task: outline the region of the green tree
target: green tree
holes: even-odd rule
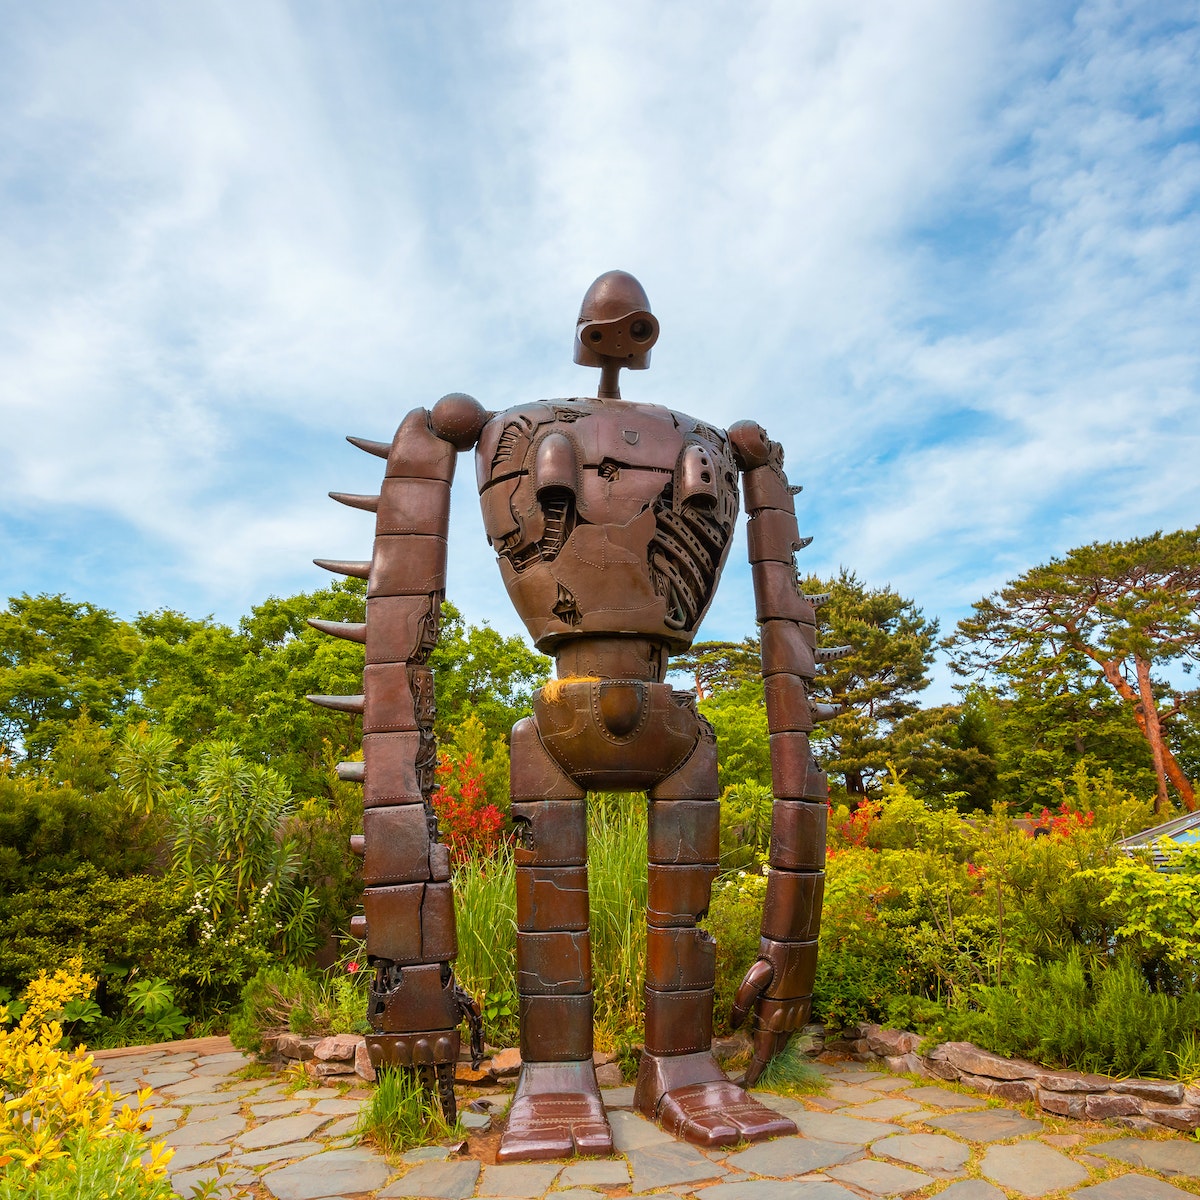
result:
[[[1093,543],[1031,570],[974,605],[974,615],[959,622],[956,634],[946,643],[955,653],[955,667],[965,674],[991,672],[1007,680],[1051,677],[1083,668],[1109,686],[1127,708],[1148,747],[1156,778],[1158,811],[1168,808],[1168,783],[1188,809],[1196,808],[1195,789],[1171,750],[1169,725],[1194,703],[1194,696],[1170,689],[1161,672],[1175,663],[1189,671],[1200,656],[1200,527],[1196,528],[1119,542]]]
[[[485,623],[480,626],[466,624],[456,606],[447,602],[443,605],[440,641],[428,660],[434,674],[438,714],[436,729],[438,736],[452,741],[452,732],[473,713],[485,728],[489,745],[497,739],[507,740],[513,724],[530,712],[533,692],[549,678],[551,660],[531,649],[521,637],[503,635]]]
[[[999,763],[997,729],[986,707],[980,704],[977,697],[968,697],[967,702],[920,709],[898,721],[889,740],[890,760],[914,793],[938,806],[948,804],[964,812],[987,811],[1004,795]]]
[[[850,646],[849,654],[823,666],[809,690],[816,701],[840,704],[843,712],[819,726],[812,736],[828,772],[841,775],[850,798],[862,798],[874,791],[899,751],[893,736],[899,722],[919,711],[915,695],[928,686],[939,622],[926,619],[913,600],[905,598],[889,586],[869,589],[852,571],[842,568],[834,579],[805,578],[800,589],[808,595],[828,594],[830,599],[817,610],[817,644],[828,647]]]
[[[9,599],[6,611],[0,612],[0,753],[36,765],[45,762],[67,727],[85,711],[104,725],[127,708],[136,686],[135,666],[141,647],[137,630],[107,610],[89,604],[72,602],[63,595],[23,595]]]
[[[687,651],[671,659],[670,670],[688,673],[693,679],[697,697],[703,701],[717,692],[736,688],[745,683],[761,679],[761,655],[759,638],[748,637],[739,642],[718,641],[696,643]]]

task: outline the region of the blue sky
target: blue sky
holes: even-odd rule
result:
[[[571,364],[572,329],[583,288],[611,266],[638,274],[663,325],[651,371],[626,377],[625,397],[668,404],[720,425],[753,416],[786,446],[804,532],[816,535],[800,566],[822,574],[845,564],[871,585],[891,583],[950,629],[972,602],[1028,567],[1079,544],[1192,525],[1200,518],[1200,13],[1197,3],[854,2],[478,3],[24,4],[3,0],[0,51],[0,584],[4,593],[59,591],[129,614],[167,606],[233,621],[261,598],[324,585],[312,556],[366,557],[369,520],[325,499],[326,490],[371,491],[382,465],[341,441],[346,432],[386,440],[406,410],[463,389],[494,410],[536,397],[594,393],[597,374]],[[449,595],[471,619],[516,632],[479,520],[468,468],[455,484]],[[751,586],[739,542],[701,636],[739,638],[753,630]]]

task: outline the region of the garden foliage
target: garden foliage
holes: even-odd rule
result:
[[[19,998],[20,1017],[12,1022],[9,1007],[0,1004],[0,1086],[6,1101],[0,1108],[0,1200],[64,1200],[81,1196],[108,1197],[112,1200],[167,1200],[173,1193],[164,1175],[172,1153],[160,1142],[147,1146],[144,1134],[153,1119],[146,1107],[150,1092],[139,1093],[136,1106],[117,1106],[118,1098],[107,1085],[97,1086],[92,1058],[82,1050],[64,1051],[63,1018],[73,1005],[77,1010],[89,1001],[96,982],[77,958],[50,974],[39,972]]]

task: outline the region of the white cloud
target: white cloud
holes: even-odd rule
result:
[[[318,585],[310,556],[366,553],[361,520],[318,499],[327,487],[370,491],[379,464],[337,449],[345,431],[385,438],[404,410],[450,390],[472,390],[490,407],[593,387],[594,375],[570,364],[570,338],[581,290],[598,271],[621,265],[640,275],[664,324],[652,371],[628,379],[626,395],[671,404],[721,424],[753,415],[786,444],[815,542],[804,567],[852,566],[871,583],[891,582],[947,618],[1005,577],[1076,543],[1191,523],[1197,510],[1199,180],[1195,14],[1096,2],[1069,9],[930,1],[890,7],[828,3],[570,7],[548,3],[417,10],[256,8],[253,22],[233,5],[102,13],[84,6],[25,10],[14,21],[2,75],[0,366],[0,508],[18,530],[4,580],[9,592],[78,583],[54,564],[73,513],[90,514],[97,598],[119,606],[149,585],[122,562],[155,558],[166,603],[233,616],[257,596]],[[517,628],[502,606],[462,463],[451,585],[468,614]],[[750,629],[748,575],[736,564],[707,624],[712,636],[739,636]]]

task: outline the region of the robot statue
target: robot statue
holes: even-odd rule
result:
[[[363,762],[340,764],[340,776],[364,784],[364,833],[352,841],[363,862],[365,917],[355,918],[374,969],[367,1048],[375,1068],[410,1068],[438,1093],[452,1120],[460,1020],[469,1020],[476,1065],[483,1046],[478,1010],[452,977],[456,932],[447,848],[439,841],[431,800],[434,786],[433,681],[426,659],[436,642],[444,588],[451,482],[458,452],[474,448],[483,519],[505,586],[535,645],[556,659],[557,678],[534,695],[533,715],[517,723],[511,741],[511,799],[516,831],[517,973],[522,1069],[498,1156],[503,1161],[612,1153],[612,1141],[594,1071],[585,806],[590,789],[649,792],[645,1043],[634,1097],[637,1109],[672,1133],[708,1147],[796,1132],[793,1124],[745,1093],[809,1013],[823,889],[827,786],[810,752],[808,733],[824,713],[805,696],[817,664],[839,653],[815,649],[814,601],[799,592],[793,552],[802,547],[780,449],[755,422],[741,421],[725,432],[666,408],[621,400],[619,369],[645,369],[660,328],[639,282],[616,270],[598,278],[583,298],[573,359],[601,371],[597,397],[538,401],[493,414],[467,395],[453,394],[405,416],[391,444],[349,440],[388,462],[379,497],[332,494],[340,502],[378,513],[370,562],[317,561],[323,568],[368,580],[365,624],[312,621],[322,631],[366,644],[363,695],[310,699],[363,715]],[[716,943],[699,927],[718,868],[717,751],[712,727],[697,712],[694,695],[664,683],[670,654],[687,650],[712,599],[734,531],[739,473],[749,518],[748,541],[761,643],[774,798],[768,876],[759,955],[735,996],[734,1024],[752,1015],[753,1060],[740,1087],[728,1080],[711,1055]]]

